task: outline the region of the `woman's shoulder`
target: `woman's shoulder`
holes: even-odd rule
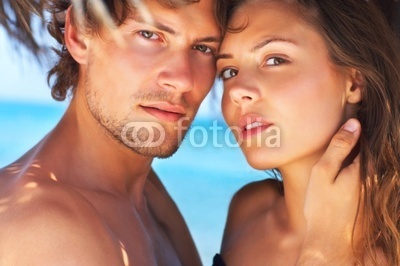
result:
[[[276,179],[264,179],[266,180],[257,181],[250,183],[246,185],[236,192],[232,199],[230,208],[239,209],[246,209],[248,210],[250,206],[247,206],[250,204],[255,207],[261,206],[265,209],[270,207],[277,199],[283,197],[283,189],[282,182]]]
[[[231,201],[229,209],[227,225],[226,230],[233,229],[246,223],[246,221],[254,219],[254,218],[267,212],[277,201],[283,197],[283,189],[281,181],[274,179],[265,179],[265,180],[253,182],[246,185],[236,192]]]

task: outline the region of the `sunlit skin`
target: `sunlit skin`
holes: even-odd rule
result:
[[[202,265],[188,229],[179,211],[161,183],[151,169],[152,158],[156,156],[165,157],[171,155],[179,146],[181,130],[185,131],[192,120],[200,104],[212,86],[215,76],[215,53],[218,49],[221,36],[214,17],[212,0],[203,0],[197,3],[174,9],[166,9],[154,1],[144,1],[154,21],[146,21],[137,16],[131,16],[118,29],[123,44],[112,37],[116,34],[104,29],[100,36],[85,34],[70,24],[70,10],[67,16],[65,36],[67,48],[73,57],[80,65],[80,78],[76,92],[62,120],[41,142],[15,163],[1,170],[0,189],[0,265],[58,265],[62,262],[69,265]],[[158,122],[166,131],[166,142],[157,148],[131,148],[123,142],[120,133],[126,122]],[[178,122],[180,118],[185,118],[183,123]]]
[[[324,40],[317,31],[301,20],[286,4],[275,1],[264,3],[252,3],[239,7],[229,25],[234,28],[246,25],[240,32],[228,32],[224,38],[217,63],[217,69],[224,82],[224,91],[222,103],[223,114],[228,125],[243,130],[239,135],[237,129],[233,131],[249,164],[255,168],[264,170],[277,167],[282,173],[285,196],[281,195],[276,185],[277,181],[268,180],[250,184],[237,193],[231,204],[222,247],[222,255],[228,265],[294,265],[299,254],[305,231],[303,208],[308,181],[312,167],[322,155],[334,134],[346,120],[355,115],[354,106],[361,98],[361,89],[356,69],[337,69],[332,66]],[[266,145],[272,133],[267,130],[272,127],[279,128],[280,147]],[[259,122],[253,129],[246,130],[244,126]]]

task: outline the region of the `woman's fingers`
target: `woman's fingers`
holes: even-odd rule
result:
[[[361,132],[361,128],[360,124],[357,120],[352,118],[347,121],[334,136],[331,141],[326,151],[319,161],[315,164],[312,170],[311,175],[311,179],[317,179],[322,182],[326,182],[333,183],[341,170],[344,163],[346,159],[349,155],[356,144],[359,138]],[[345,170],[350,174],[354,171],[349,171]],[[343,170],[347,169],[345,167]],[[358,172],[357,175],[358,178]]]

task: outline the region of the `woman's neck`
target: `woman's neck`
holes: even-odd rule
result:
[[[316,160],[310,160],[306,162],[291,163],[292,164],[279,168],[281,173],[283,182],[284,190],[284,195],[285,203],[288,215],[289,223],[293,231],[303,231],[305,228],[304,210],[304,206],[306,195],[308,183],[313,165],[314,165]]]

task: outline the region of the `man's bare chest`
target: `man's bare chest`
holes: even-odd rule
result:
[[[139,210],[127,202],[123,200],[95,195],[87,195],[87,198],[91,203],[95,209],[98,217],[104,225],[106,229],[109,233],[109,237],[113,239],[114,243],[121,252],[121,255],[126,265],[180,265],[179,258],[172,242],[167,233],[162,225],[162,221],[157,220],[148,208],[143,208]]]

